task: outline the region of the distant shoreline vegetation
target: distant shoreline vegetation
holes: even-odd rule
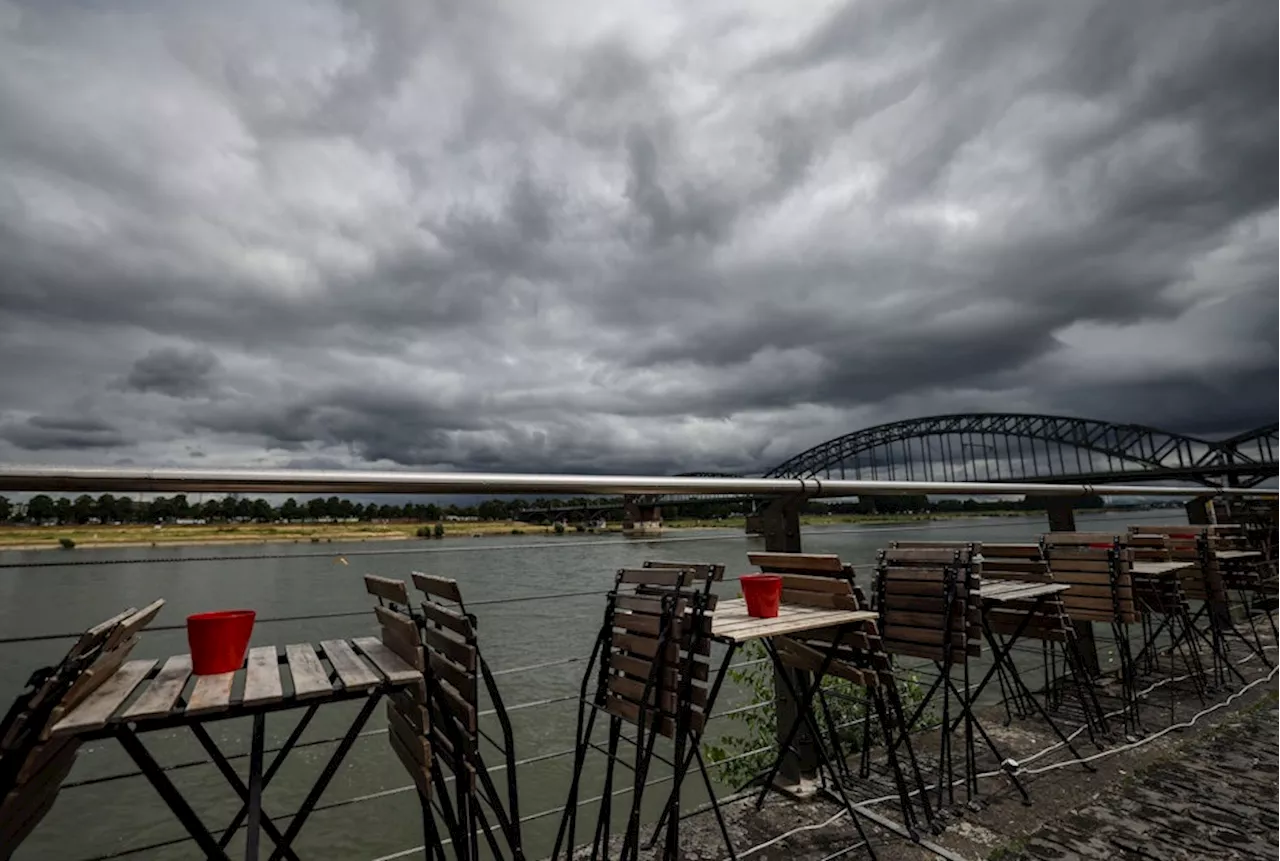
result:
[[[275,507],[263,500],[228,497],[191,504],[183,496],[142,501],[105,494],[97,498],[56,499],[36,496],[20,507],[0,498],[0,550],[89,549],[105,547],[283,543],[318,543],[459,538],[489,536],[572,535],[621,532],[620,522],[602,523],[584,514],[599,510],[598,500],[538,500],[537,508],[582,509],[583,517],[565,519],[562,515],[535,523],[523,520],[535,506],[528,500],[491,500],[472,506],[358,504],[336,497],[300,502],[290,499]],[[1035,500],[980,501],[947,499],[935,503],[911,497],[887,497],[870,504],[810,502],[801,518],[804,525],[917,522],[973,516],[1021,516],[1040,510]],[[684,504],[663,519],[663,529],[715,528],[744,529],[745,513],[722,503]],[[1077,500],[1078,507],[1101,509],[1102,498]],[[131,516],[133,521],[102,520],[102,514]]]

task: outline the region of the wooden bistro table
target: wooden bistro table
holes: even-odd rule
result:
[[[744,598],[719,601],[712,617],[712,638],[725,644],[727,649],[713,690],[717,690],[738,647],[752,640],[761,640],[779,678],[783,680],[789,697],[796,705],[796,713],[780,747],[779,754],[766,778],[757,806],[761,803],[772,785],[783,759],[795,740],[802,726],[807,727],[818,748],[820,764],[832,769],[832,760],[823,747],[813,707],[814,699],[833,660],[844,632],[858,624],[879,619],[875,611],[831,609],[785,603],[780,604],[777,618],[759,618],[748,615]],[[830,649],[826,650],[805,691],[796,691],[793,679],[772,642],[772,637],[797,634],[828,628],[838,629]],[[834,770],[831,776],[841,802],[852,811],[852,807]]]
[[[422,673],[407,664],[374,637],[250,649],[242,673],[243,691],[234,694],[237,673],[192,677],[190,655],[182,654],[163,660],[135,660],[125,663],[91,695],[50,729],[52,737],[116,738],[208,858],[227,859],[226,846],[247,818],[245,859],[257,861],[260,830],[276,845],[270,858],[298,859],[291,845],[383,695],[424,683]],[[360,710],[283,834],[262,811],[262,793],[321,705],[363,699]],[[241,810],[216,839],[171,782],[140,739],[144,733],[188,727],[242,801]],[[253,718],[248,783],[247,787],[206,730],[207,723],[245,717]],[[268,713],[298,709],[304,711],[295,728],[264,770],[265,718]]]

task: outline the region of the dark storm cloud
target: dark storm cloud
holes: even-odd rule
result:
[[[157,348],[136,361],[124,382],[128,388],[141,392],[156,392],[176,398],[187,398],[208,394],[212,389],[211,375],[219,366],[217,357],[208,349],[185,350],[174,348]]]
[[[118,429],[105,422],[85,417],[32,416],[24,422],[0,426],[0,437],[8,441],[18,448],[27,451],[36,451],[66,449],[91,449],[119,447],[125,443],[125,438]]]
[[[694,5],[663,17],[597,4],[254,4],[136,10],[22,5],[0,9],[0,364],[0,461],[37,450],[80,463],[105,461],[108,446],[139,463],[386,465],[556,471],[757,471],[830,436],[893,419],[953,411],[1040,411],[1144,423],[1192,433],[1228,434],[1275,418],[1277,381],[1276,6],[1251,2],[950,3],[927,0],[863,0],[811,15],[774,5],[717,12]]]

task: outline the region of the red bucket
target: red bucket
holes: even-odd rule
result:
[[[778,616],[782,587],[782,579],[780,575],[764,574],[746,574],[739,579],[745,601],[748,615],[760,618],[773,618]]]
[[[255,610],[232,610],[195,614],[187,617],[187,633],[194,675],[213,675],[234,672],[242,667],[256,616]]]

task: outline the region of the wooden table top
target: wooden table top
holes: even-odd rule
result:
[[[1133,574],[1144,576],[1158,577],[1171,575],[1183,570],[1196,567],[1198,563],[1190,561],[1139,561],[1131,563],[1130,570]]]
[[[983,580],[980,587],[979,596],[985,602],[1000,603],[1013,601],[1032,600],[1051,595],[1062,593],[1070,588],[1070,583],[1039,582]]]
[[[832,610],[782,602],[777,618],[758,618],[747,614],[745,600],[740,598],[719,601],[712,617],[712,636],[737,643],[755,639],[791,634],[811,630],[875,620],[879,615],[873,611]]]
[[[236,708],[238,714],[250,714],[256,709],[277,708],[292,701],[309,705],[381,686],[404,687],[423,681],[423,674],[404,661],[373,636],[344,640],[327,640],[317,644],[292,644],[284,647],[268,646],[251,648],[240,672],[244,681],[240,695],[232,695],[237,672],[193,677],[190,655],[182,654],[163,660],[135,660],[124,663],[102,685],[52,727],[52,736],[69,736],[98,731],[110,724],[187,717],[194,719]],[[182,696],[193,678],[190,692]]]

